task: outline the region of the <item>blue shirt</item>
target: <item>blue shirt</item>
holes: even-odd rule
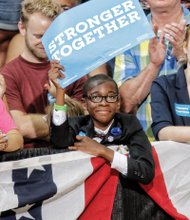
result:
[[[162,76],[156,79],[153,83],[151,89],[151,103],[152,121],[153,121],[151,126],[154,135],[158,140],[158,132],[163,128],[169,126],[190,126],[190,101],[188,93],[186,80],[184,72],[184,67],[181,67],[176,75],[174,74],[166,76]]]

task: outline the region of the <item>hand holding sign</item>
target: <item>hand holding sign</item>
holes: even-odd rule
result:
[[[48,73],[49,77],[49,78],[53,84],[54,84],[56,88],[59,88],[60,86],[59,80],[57,79],[63,79],[64,77],[63,73],[60,71],[64,71],[64,67],[61,65],[60,65],[59,61],[53,60],[55,61],[51,61],[51,67]]]
[[[48,92],[48,98],[52,100],[53,103],[55,101],[56,91],[57,88],[60,88],[60,84],[59,80],[63,79],[64,77],[63,73],[61,71],[65,70],[63,69],[65,68],[61,65],[60,65],[59,61],[54,61],[54,60],[50,62],[51,66],[50,70],[48,72],[49,79],[49,83],[46,83],[44,86],[45,89],[48,90],[49,94]]]

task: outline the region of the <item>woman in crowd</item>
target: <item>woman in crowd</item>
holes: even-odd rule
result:
[[[152,117],[153,121],[152,126],[153,133],[157,140],[171,140],[181,142],[190,142],[190,80],[190,30],[189,25],[186,30],[186,33],[184,42],[183,47],[186,58],[185,64],[181,66],[181,67],[176,74],[169,75],[160,77],[154,81],[152,86],[151,93],[151,105]],[[184,59],[181,60],[184,62]]]

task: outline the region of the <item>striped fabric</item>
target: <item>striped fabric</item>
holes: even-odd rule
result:
[[[39,155],[35,148],[31,149],[23,149],[12,153],[17,160],[1,162],[0,171],[0,220],[77,220],[117,220],[121,219],[156,220],[168,220],[172,219],[181,220],[186,220],[190,219],[190,168],[190,149],[189,144],[185,144],[169,141],[161,142],[153,142],[153,155],[155,162],[155,174],[154,178],[149,184],[145,185],[141,184],[139,189],[133,180],[130,184],[130,180],[119,175],[117,171],[111,168],[109,163],[102,158],[95,157],[78,151],[74,151],[59,153],[52,149],[49,153],[57,153],[50,155]],[[41,154],[48,153],[48,151],[40,149]],[[123,183],[118,185],[121,179]],[[40,156],[31,157],[36,154]],[[112,214],[112,209],[114,212],[114,217]]]

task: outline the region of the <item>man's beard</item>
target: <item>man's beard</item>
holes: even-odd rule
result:
[[[29,50],[30,52],[36,59],[44,61],[45,60],[47,60],[47,55],[44,53],[37,52],[39,51],[32,47],[31,46],[27,39],[26,38],[25,44],[26,42],[26,47],[28,48],[28,52]]]

